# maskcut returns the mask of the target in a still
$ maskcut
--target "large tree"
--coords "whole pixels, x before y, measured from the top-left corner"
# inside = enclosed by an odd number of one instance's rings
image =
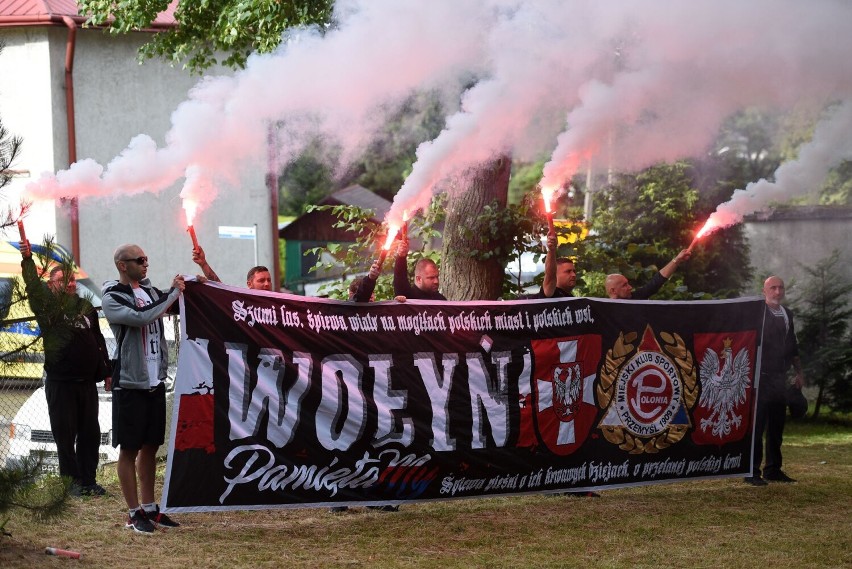
[[[491,163],[472,170],[464,179],[464,186],[454,189],[451,194],[453,198],[447,209],[442,252],[442,290],[447,298],[453,300],[495,300],[502,295],[504,268],[511,250],[510,246],[500,247],[501,238],[505,233],[498,221],[499,216],[482,215],[490,210],[497,212],[506,210],[511,159],[505,155]]]
[[[240,0],[200,1],[178,1],[174,14],[179,26],[152,36],[140,49],[140,58],[160,57],[199,72],[217,63],[232,67],[243,67],[252,52],[266,53],[274,50],[281,42],[283,33],[290,27],[313,24],[327,25],[331,17],[333,0]],[[81,14],[88,14],[90,24],[101,25],[112,19],[109,29],[111,33],[123,33],[149,27],[159,13],[168,9],[173,0],[78,0]],[[223,60],[218,60],[219,54],[227,54]]]

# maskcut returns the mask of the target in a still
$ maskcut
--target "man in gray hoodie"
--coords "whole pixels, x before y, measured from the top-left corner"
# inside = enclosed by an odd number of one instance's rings
[[[114,261],[119,274],[118,282],[107,283],[104,288],[102,306],[104,314],[112,328],[117,342],[116,359],[113,368],[113,445],[120,447],[117,469],[120,486],[129,510],[126,528],[150,535],[158,527],[178,527],[178,523],[159,511],[154,494],[157,449],[164,443],[166,418],[165,381],[168,364],[168,350],[165,338],[162,317],[176,301],[185,286],[183,276],[176,275],[167,293],[152,287],[147,277],[148,258],[138,245],[127,244],[119,247],[114,254]]]

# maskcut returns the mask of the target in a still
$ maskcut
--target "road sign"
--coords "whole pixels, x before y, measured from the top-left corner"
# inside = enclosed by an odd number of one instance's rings
[[[218,237],[224,239],[256,239],[256,226],[243,227],[235,226],[218,226]]]

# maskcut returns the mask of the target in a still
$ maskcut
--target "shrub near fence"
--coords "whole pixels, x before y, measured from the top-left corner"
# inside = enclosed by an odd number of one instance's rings
[[[22,458],[36,452],[43,452],[43,466],[45,470],[56,470],[58,465],[55,444],[51,430],[43,384],[44,353],[34,318],[26,319],[4,320],[0,329],[0,467],[12,465]],[[102,382],[98,387],[100,407],[99,420],[101,431],[100,464],[114,462],[117,458],[117,450],[111,445],[111,393],[105,391]],[[174,380],[178,355],[179,317],[167,317],[164,322],[170,353],[169,379]],[[111,355],[115,348],[115,340],[105,319],[101,317],[101,328]],[[167,400],[170,414],[172,400],[171,381],[169,382]]]

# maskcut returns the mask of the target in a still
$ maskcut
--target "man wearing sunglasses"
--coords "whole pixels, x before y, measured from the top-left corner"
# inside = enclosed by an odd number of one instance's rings
[[[117,342],[116,359],[113,369],[113,445],[120,447],[117,469],[120,486],[129,510],[126,528],[149,535],[158,527],[176,527],[180,525],[160,511],[154,496],[156,454],[165,437],[166,412],[165,383],[168,361],[168,351],[161,317],[174,305],[185,285],[182,275],[175,276],[170,289],[164,292],[153,287],[147,278],[148,258],[138,245],[127,244],[119,247],[114,254],[114,261],[119,274],[118,282],[106,283],[103,292],[103,311],[113,330]]]

